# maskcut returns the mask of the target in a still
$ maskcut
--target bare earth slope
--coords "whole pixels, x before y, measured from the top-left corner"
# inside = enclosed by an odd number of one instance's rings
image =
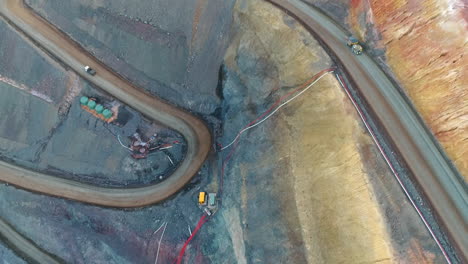
[[[419,119],[417,114],[411,106],[399,92],[397,87],[393,84],[381,69],[365,53],[358,57],[353,55],[343,43],[347,35],[345,31],[316,9],[299,0],[280,1],[276,0],[269,0],[277,5],[292,13],[298,18],[326,44],[345,68],[350,77],[357,85],[363,96],[372,109],[375,119],[379,121],[413,174],[415,180],[418,184],[434,209],[443,226],[448,230],[448,234],[463,259],[468,249],[468,238],[458,230],[462,229],[467,230],[465,224],[468,220],[468,195],[465,183],[456,169],[450,163],[431,135]]]
[[[229,30],[231,19],[231,11],[235,0],[139,0],[137,4],[127,0],[67,0],[26,0],[26,4],[52,24],[64,32],[105,64],[136,85],[167,101],[195,112],[207,115],[213,113],[220,102],[215,89],[218,79],[218,73],[229,39]]]
[[[443,257],[404,195],[390,171],[371,141],[350,102],[332,74],[323,78],[307,92],[274,115],[266,122],[244,134],[228,167],[226,178],[226,196],[223,200],[225,204],[240,202],[241,211],[229,210],[223,211],[223,218],[228,219],[236,254],[240,263],[369,263],[379,261],[383,263],[428,263],[442,261]],[[319,71],[332,65],[332,61],[320,45],[299,22],[267,2],[258,0],[238,1],[235,9],[234,24],[236,28],[232,43],[226,56],[227,78],[224,90],[226,113],[224,144],[233,138],[238,129],[258,116],[282,94],[290,91]]]
[[[318,7],[364,42],[368,51],[394,78],[406,92],[429,127],[466,180],[468,179],[468,121],[466,117],[468,113],[468,74],[468,59],[467,55],[468,45],[468,17],[466,1],[460,0],[437,0],[413,1],[391,0],[387,1],[365,0],[346,1],[342,0],[303,0]]]
[[[468,181],[468,55],[468,29],[467,16],[463,17],[462,1],[430,0],[416,3],[400,3],[400,1],[388,1],[387,5],[383,6],[374,1],[370,7],[372,12],[376,29],[381,33],[382,39],[379,43],[386,48],[385,54],[392,70],[405,89],[418,110],[459,170]]]
[[[385,220],[368,184],[370,175],[365,174],[354,134],[363,131],[355,116],[346,111],[347,101],[333,74],[322,79],[299,99],[291,103],[270,119],[243,136],[227,174],[227,192],[237,192],[235,186],[241,184],[241,212],[230,210],[222,213],[230,221],[232,230],[238,225],[246,226],[237,235],[231,237],[240,263],[353,263],[381,260],[385,263],[390,263],[394,256]],[[295,87],[323,69],[331,66],[331,60],[313,37],[295,21],[267,2],[260,0],[238,1],[235,10],[235,25],[239,26],[226,56],[226,64],[232,77],[225,89],[226,103],[230,104],[226,113],[225,132],[229,140],[245,114],[253,119],[264,103],[273,100],[270,96],[287,92],[289,87]],[[240,78],[242,85],[235,86],[235,78]],[[354,237],[354,244],[347,243],[347,237]],[[278,244],[285,245],[280,249],[275,249]]]

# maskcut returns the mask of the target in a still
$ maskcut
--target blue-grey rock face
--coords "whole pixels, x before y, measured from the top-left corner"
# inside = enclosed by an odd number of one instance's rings
[[[120,0],[116,1],[106,0],[102,1],[80,0],[63,1],[59,0],[44,1],[40,0],[28,0],[27,3],[37,12],[70,36],[101,60],[122,75],[151,92],[175,104],[203,114],[210,114],[215,110],[219,100],[215,94],[218,78],[218,73],[228,42],[234,0],[219,1],[215,0],[157,0],[130,1]]]
[[[168,157],[177,165],[185,153],[184,141],[180,135],[157,124],[150,123],[138,113],[121,104],[120,113],[127,112],[126,124],[122,126],[107,125],[80,108],[79,99],[82,95],[92,96],[111,101],[112,97],[89,84],[75,73],[66,69],[26,41],[12,28],[0,20],[0,79],[0,157],[29,168],[53,173],[59,176],[103,186],[143,185],[163,179],[170,174],[171,164]],[[210,114],[218,107],[219,101],[216,95],[219,70],[229,38],[232,1],[138,1],[97,1],[37,1],[29,2],[40,14],[59,27],[105,63],[141,87],[176,104],[202,114]],[[57,256],[66,263],[154,263],[157,255],[160,263],[172,263],[202,214],[195,201],[200,186],[207,186],[212,179],[210,166],[206,164],[185,189],[164,202],[143,208],[128,210],[102,208],[30,192],[7,184],[0,184],[0,216],[22,235],[33,241],[43,250]],[[222,217],[205,226],[187,251],[188,258],[200,260],[204,263],[234,262],[233,250]],[[113,134],[121,134],[123,143],[128,143],[127,137],[137,129],[148,131],[157,130],[159,135],[171,141],[178,140],[182,143],[164,152],[156,153],[146,160],[136,161],[130,158],[128,152],[120,146]],[[12,249],[0,244],[0,263],[23,263]],[[158,254],[158,245],[162,232],[155,232],[163,222],[169,223]],[[215,241],[208,245],[200,246],[200,241]],[[99,2],[103,5],[92,5],[91,2]]]
[[[26,264],[26,262],[19,257],[10,249],[3,244],[0,244],[0,263],[3,264]]]
[[[4,58],[0,63],[0,126],[0,159],[10,161],[25,167],[53,174],[57,176],[98,185],[107,186],[144,185],[166,178],[175,167],[184,155],[184,141],[180,135],[166,128],[152,124],[135,111],[122,105],[119,110],[120,116],[127,115],[125,125],[119,126],[105,123],[80,108],[79,95],[93,96],[109,102],[113,99],[89,84],[75,73],[66,69],[26,41],[16,32],[4,22],[0,20],[0,34],[3,38],[0,42],[0,55]],[[139,161],[132,159],[127,150],[121,147],[115,136],[120,135],[125,145],[129,143],[128,136],[133,134],[138,128],[149,135],[156,132],[164,142],[182,141],[169,150],[152,154],[150,159]],[[166,156],[171,156],[172,162]]]

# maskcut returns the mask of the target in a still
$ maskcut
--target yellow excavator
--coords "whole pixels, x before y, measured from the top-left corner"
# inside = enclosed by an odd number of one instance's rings
[[[358,39],[353,36],[349,36],[347,40],[347,46],[351,48],[351,50],[354,54],[358,55],[362,54],[363,50],[363,48],[360,44],[358,40]]]

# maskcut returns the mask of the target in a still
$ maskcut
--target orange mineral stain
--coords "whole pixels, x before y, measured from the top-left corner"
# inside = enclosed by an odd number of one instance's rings
[[[380,1],[374,0],[363,10],[351,10],[348,20],[352,28],[362,28],[358,21],[359,13],[364,12],[372,12],[374,25],[382,38],[376,45],[384,47],[387,60],[389,66],[427,124],[465,178],[468,178],[468,74],[462,74],[468,72],[468,59],[465,55],[468,47],[468,31],[463,6],[452,1],[440,0],[410,1],[400,0]]]

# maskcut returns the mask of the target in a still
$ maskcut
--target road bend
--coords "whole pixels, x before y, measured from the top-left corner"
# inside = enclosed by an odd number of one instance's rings
[[[320,11],[299,0],[267,0],[296,18],[324,44],[334,54],[338,61],[344,68],[347,75],[361,93],[373,111],[373,115],[387,133],[389,137],[412,172],[414,179],[436,213],[437,217],[446,230],[453,245],[457,250],[460,257],[466,260],[468,251],[468,234],[467,230],[468,216],[468,203],[467,186],[457,170],[450,163],[434,138],[409,102],[401,94],[398,89],[372,59],[365,54],[358,56],[353,55],[345,44],[348,33]]]
[[[98,205],[116,207],[137,207],[151,204],[166,198],[184,186],[198,170],[208,154],[211,141],[211,137],[204,123],[191,115],[152,96],[148,93],[134,86],[100,62],[59,30],[27,8],[21,0],[3,0],[0,5],[0,14],[35,43],[89,81],[145,115],[178,131],[184,136],[188,144],[186,158],[172,176],[162,183],[139,188],[116,189],[98,187],[35,172],[0,161],[0,180],[32,191]],[[416,180],[447,230],[454,244],[466,260],[467,244],[467,195],[466,186],[456,170],[450,166],[442,152],[413,109],[386,76],[372,60],[364,54],[358,57],[352,55],[343,43],[346,36],[346,32],[320,12],[297,0],[282,1],[278,0],[268,0],[294,16],[325,43],[346,69],[348,76],[357,86],[373,110],[376,118],[382,125],[412,171]],[[98,74],[94,78],[87,75],[81,70],[85,64],[97,70]]]
[[[142,89],[135,86],[120,76],[87,52],[65,34],[25,6],[23,0],[2,0],[0,6],[0,13],[8,22],[39,46],[60,61],[78,73],[79,75],[154,121],[159,122],[177,131],[183,135],[187,143],[187,152],[185,158],[171,176],[161,183],[135,188],[104,188],[43,174],[4,162],[0,162],[0,180],[22,188],[37,192],[101,206],[116,207],[140,207],[156,203],[170,196],[180,189],[196,174],[206,158],[211,146],[211,136],[208,129],[204,123],[194,116],[151,95]],[[85,64],[98,71],[95,76],[91,76],[82,71]]]

